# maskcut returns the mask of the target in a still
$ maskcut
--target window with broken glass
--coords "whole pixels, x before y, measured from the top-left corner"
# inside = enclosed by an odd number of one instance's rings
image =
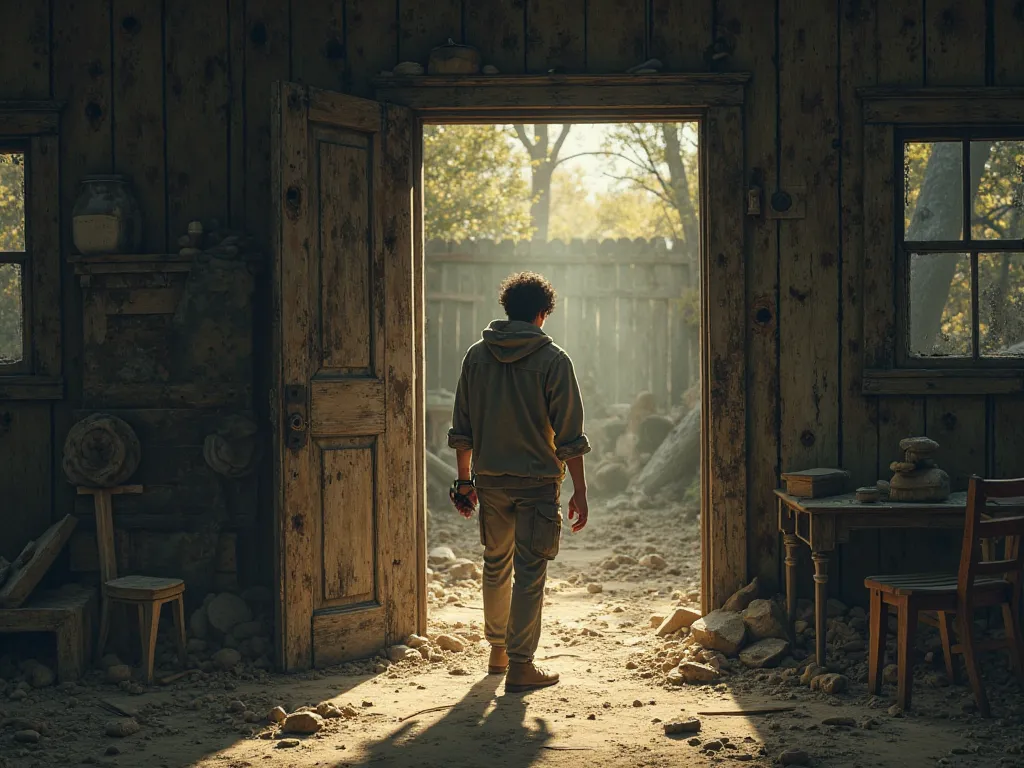
[[[943,367],[1015,367],[1024,365],[1024,128],[1013,131],[969,130],[917,133],[908,130],[897,135],[903,182],[899,216],[898,283],[903,301],[897,301],[899,335],[898,364]]]
[[[26,293],[28,262],[28,250],[26,238],[26,151],[21,147],[0,145],[0,373],[19,373],[27,369],[27,351],[28,347],[26,315],[27,298]]]

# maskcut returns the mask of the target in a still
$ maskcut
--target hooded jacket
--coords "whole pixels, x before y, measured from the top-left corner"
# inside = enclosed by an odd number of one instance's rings
[[[584,431],[584,410],[578,384],[570,358],[542,329],[529,322],[494,320],[482,334],[482,339],[470,348],[464,359],[457,389],[448,445],[453,448],[473,450],[473,469],[480,487],[525,487],[563,479],[566,460],[588,453],[591,447]]]

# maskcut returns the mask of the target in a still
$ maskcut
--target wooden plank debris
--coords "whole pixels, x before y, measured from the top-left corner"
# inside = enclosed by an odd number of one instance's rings
[[[28,544],[20,557],[15,560],[6,582],[0,590],[0,608],[18,608],[24,603],[43,578],[68,540],[77,522],[76,518],[67,514],[63,519],[52,525],[36,540]]]

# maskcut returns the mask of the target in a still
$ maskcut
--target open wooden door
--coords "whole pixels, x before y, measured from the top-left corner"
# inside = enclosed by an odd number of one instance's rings
[[[413,174],[412,120],[410,110],[289,83],[275,83],[272,105],[272,207],[274,242],[274,385],[271,395],[274,426],[275,516],[278,577],[277,637],[279,665],[288,671],[329,665],[371,654],[415,631],[419,607],[416,493],[414,469]]]

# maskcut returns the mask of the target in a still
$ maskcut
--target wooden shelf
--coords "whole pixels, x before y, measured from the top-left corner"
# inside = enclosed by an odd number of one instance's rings
[[[108,254],[84,256],[80,255],[68,256],[68,262],[74,265],[75,273],[79,275],[161,272],[188,272],[191,267],[192,257],[174,254]]]
[[[1010,370],[1004,369],[867,369],[863,372],[862,393],[866,395],[961,395],[1016,394],[1024,392],[1024,369]]]
[[[64,381],[62,377],[35,375],[0,376],[0,401],[9,400],[61,400],[64,396]]]

